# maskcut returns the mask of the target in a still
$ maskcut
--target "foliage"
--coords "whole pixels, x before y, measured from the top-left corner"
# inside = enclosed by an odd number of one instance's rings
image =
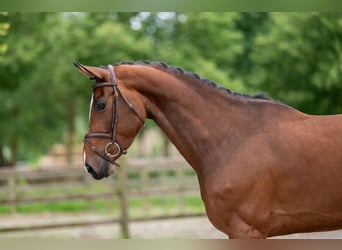
[[[91,65],[104,65],[125,60],[147,60],[164,61],[201,75],[235,91],[253,93],[262,91],[306,112],[318,114],[342,112],[342,84],[340,83],[342,62],[342,15],[338,13],[143,13],[0,13],[0,165],[21,160],[33,159],[47,150],[51,144],[61,141],[71,146],[75,141],[79,141],[87,126],[90,91],[89,87],[90,81],[83,77],[72,67],[72,62],[77,61]]]
[[[0,62],[3,54],[7,51],[8,45],[6,42],[3,42],[4,39],[2,38],[6,36],[8,31],[10,28],[10,24],[6,20],[2,20],[4,21],[0,22],[0,55]],[[8,13],[2,12],[1,11],[0,16],[7,16]]]
[[[12,157],[11,161],[22,158],[32,157],[49,148],[52,143],[62,139],[64,134],[65,139],[74,137],[75,127],[75,121],[81,117],[86,118],[90,93],[88,87],[90,83],[87,79],[82,79],[72,66],[72,62],[81,61],[90,64],[109,63],[122,58],[136,60],[146,57],[150,49],[146,39],[141,39],[139,45],[134,44],[134,36],[126,31],[125,27],[114,20],[110,20],[96,27],[87,21],[89,17],[85,14],[55,13],[34,13],[30,14],[10,13],[8,17],[12,27],[6,38],[10,46],[1,63],[0,76],[1,117],[6,118],[1,121],[0,128],[2,136],[0,140],[0,145],[6,145],[11,148]],[[82,119],[81,126],[86,127],[86,119]],[[117,51],[113,56],[107,51]],[[113,39],[108,39],[109,35]]]
[[[339,14],[328,14],[310,13],[304,14],[292,13],[285,15],[277,13],[272,15],[272,20],[269,24],[269,31],[265,34],[258,34],[256,41],[256,45],[251,57],[255,65],[255,69],[251,76],[255,77],[252,81],[257,89],[262,89],[268,92],[272,95],[286,101],[290,104],[295,106],[306,112],[318,114],[331,113],[342,113],[342,86],[341,82],[342,72],[342,16]]]

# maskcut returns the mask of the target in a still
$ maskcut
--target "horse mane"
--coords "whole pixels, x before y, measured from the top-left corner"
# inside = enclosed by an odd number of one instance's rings
[[[195,73],[189,72],[179,67],[168,65],[167,63],[163,62],[140,61],[136,62],[132,61],[124,61],[117,63],[113,64],[113,66],[124,65],[143,65],[156,66],[174,74],[181,75],[193,78],[204,84],[208,85],[217,89],[225,92],[236,97],[240,97],[249,99],[253,99],[266,100],[279,103],[280,102],[269,97],[263,93],[260,93],[255,95],[251,95],[244,93],[235,92],[216,83],[206,78],[204,78]]]

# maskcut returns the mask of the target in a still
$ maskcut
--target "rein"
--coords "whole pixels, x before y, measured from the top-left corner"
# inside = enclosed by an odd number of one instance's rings
[[[144,119],[142,118],[134,107],[127,99],[123,94],[118,87],[118,84],[116,80],[114,69],[113,65],[108,65],[107,68],[110,74],[111,82],[98,82],[94,83],[91,87],[92,87],[93,91],[97,88],[108,86],[112,86],[114,91],[112,111],[112,118],[111,129],[110,133],[102,133],[98,132],[92,133],[88,133],[85,135],[84,142],[93,152],[105,160],[117,166],[120,165],[114,161],[118,158],[123,154],[127,154],[127,150],[118,142],[116,137],[117,133],[117,125],[119,121],[118,112],[118,107],[119,101],[118,103],[119,96],[121,96],[130,109],[140,120],[144,125]],[[104,149],[104,154],[103,154],[97,150],[96,146],[95,146],[87,139],[92,139],[95,138],[107,138],[111,140],[109,143],[107,143]],[[110,153],[109,150],[112,147],[114,147],[114,153]]]

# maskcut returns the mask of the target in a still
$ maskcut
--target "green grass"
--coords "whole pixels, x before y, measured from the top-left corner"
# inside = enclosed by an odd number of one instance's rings
[[[6,206],[0,206],[0,214],[10,214],[11,212],[11,211],[10,207]]]
[[[96,200],[89,202],[78,200],[66,202],[37,203],[31,204],[21,204],[17,205],[17,213],[24,214],[37,214],[45,212],[54,213],[72,213],[93,212],[105,214],[119,214],[119,210],[120,206],[118,200],[114,200],[110,202],[103,200]],[[178,198],[174,197],[159,198],[153,197],[144,202],[141,198],[133,198],[129,199],[128,203],[130,215],[132,217],[139,217],[147,215],[167,215],[177,213],[181,210]],[[190,213],[195,212],[204,212],[203,201],[198,197],[193,197],[189,196],[184,198],[182,209],[184,208],[186,212]],[[10,207],[5,205],[0,205],[0,214],[4,215],[12,213]],[[148,208],[147,210],[146,208],[144,204],[147,204]]]
[[[87,204],[83,201],[72,201],[74,202],[69,202],[49,203],[44,203],[30,204],[20,205],[16,208],[18,213],[29,214],[35,214],[45,212],[47,211],[52,212],[77,212],[82,211],[87,209]]]

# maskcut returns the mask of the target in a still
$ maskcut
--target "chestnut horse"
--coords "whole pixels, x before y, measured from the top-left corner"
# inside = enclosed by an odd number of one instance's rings
[[[85,136],[84,160],[87,171],[96,179],[101,179],[112,174],[116,168],[115,160],[123,154],[131,144],[147,118],[153,119],[165,133],[196,172],[199,180],[201,195],[204,202],[208,218],[216,228],[233,238],[260,238],[293,233],[333,230],[342,228],[342,115],[318,116],[309,115],[276,101],[235,93],[223,88],[208,80],[163,63],[151,63],[147,62],[131,63],[126,62],[106,67],[94,67],[75,64],[80,71],[91,79],[96,80],[93,89],[89,120],[89,133]]]

